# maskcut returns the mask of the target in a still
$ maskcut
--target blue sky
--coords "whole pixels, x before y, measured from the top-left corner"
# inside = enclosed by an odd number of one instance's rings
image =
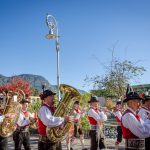
[[[74,0],[65,0],[61,1],[55,0],[0,0],[0,48],[1,56],[0,63],[1,69],[0,74],[7,76],[22,74],[24,73],[29,74],[35,74],[44,76],[51,84],[57,84],[56,73],[56,59],[55,40],[49,40],[44,37],[49,32],[45,22],[46,14],[48,13],[54,16],[58,23],[60,50],[60,82],[68,84],[80,89],[87,90],[91,89],[93,86],[83,87],[86,75],[91,76],[104,74],[105,71],[101,63],[109,64],[111,57],[111,53],[110,49],[116,44],[114,55],[121,60],[127,59],[134,62],[141,60],[137,65],[142,66],[147,70],[141,78],[140,77],[139,83],[150,83],[150,8],[150,2],[147,0]]]

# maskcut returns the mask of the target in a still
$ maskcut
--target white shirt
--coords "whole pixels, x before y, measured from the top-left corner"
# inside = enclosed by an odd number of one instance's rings
[[[0,115],[0,123],[2,123],[5,117],[4,115]]]
[[[136,116],[136,112],[135,112],[130,108],[128,106],[127,110],[128,109],[133,113],[126,113],[126,114],[122,116],[122,123],[124,127],[128,129],[135,135],[140,138],[143,138],[150,137],[150,120],[148,119],[144,122],[140,117],[140,121],[138,121],[134,115],[135,114]]]
[[[99,112],[101,111],[96,112],[93,108],[90,108],[88,112],[88,116],[93,118],[97,121],[106,121],[107,119],[106,113],[105,115],[103,111]]]
[[[118,118],[121,122],[122,115],[120,111],[118,110],[115,112],[112,113],[116,116],[114,117],[118,117]]]
[[[22,111],[19,116],[19,118],[17,122],[17,124],[19,127],[23,127],[29,125],[30,123],[29,116],[30,118],[30,113],[28,111],[28,117],[26,118],[23,113]]]
[[[148,115],[146,109],[147,108],[141,107],[138,113],[144,122],[148,119]]]
[[[51,113],[51,112],[46,106],[42,106],[39,111],[38,116],[45,126],[52,127],[60,126],[64,121],[64,118],[60,117],[54,117]]]

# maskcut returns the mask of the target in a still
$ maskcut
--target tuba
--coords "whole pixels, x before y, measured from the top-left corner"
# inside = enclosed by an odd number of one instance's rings
[[[63,84],[61,84],[60,87],[60,91],[63,95],[63,99],[59,102],[58,106],[54,114],[55,117],[64,117],[65,115],[69,115],[69,108],[71,105],[73,100],[80,99],[81,97],[80,92],[79,94],[78,90],[71,86]],[[61,141],[62,139],[66,134],[69,130],[72,124],[72,122],[67,122],[69,123],[64,123],[63,129],[59,127],[47,127],[46,131],[48,139],[53,143],[55,143]]]
[[[20,98],[21,98],[23,93],[20,93],[20,91],[22,92],[24,91],[19,90],[19,92],[17,93],[10,91],[3,92],[3,94],[5,98],[5,104],[3,112],[3,115],[10,114],[14,116],[13,118],[5,117],[3,121],[0,125],[0,136],[4,137],[8,137],[8,136],[12,135],[15,129],[16,124],[19,118],[19,117],[21,110],[21,106],[19,102],[17,101],[19,97]]]

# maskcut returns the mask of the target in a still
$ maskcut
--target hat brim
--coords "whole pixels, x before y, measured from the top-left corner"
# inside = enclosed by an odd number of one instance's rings
[[[56,93],[52,93],[51,95],[56,95]]]
[[[96,102],[100,102],[97,100],[92,101],[94,100],[90,101],[87,102],[89,103]]]
[[[116,105],[122,104],[121,103],[121,101],[117,102],[116,101]]]
[[[127,98],[123,100],[123,103],[125,103],[129,101],[130,100],[140,100],[138,101],[142,100],[143,100],[143,99],[139,97],[140,98]]]
[[[21,100],[20,103],[30,103],[30,101],[26,100]]]

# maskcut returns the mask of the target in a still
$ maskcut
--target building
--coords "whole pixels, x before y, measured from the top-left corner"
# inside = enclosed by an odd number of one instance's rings
[[[149,95],[150,95],[150,84],[142,84],[138,85],[134,85],[132,86],[133,90],[139,93],[143,93],[143,92]]]

